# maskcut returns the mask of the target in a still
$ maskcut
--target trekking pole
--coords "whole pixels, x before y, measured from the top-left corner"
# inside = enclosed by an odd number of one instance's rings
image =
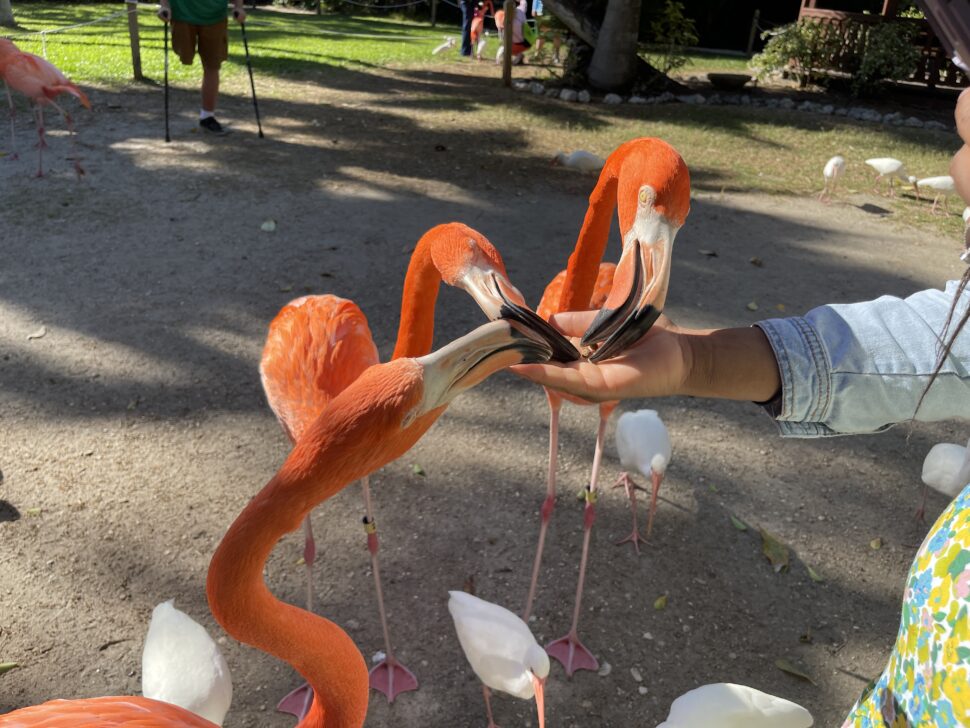
[[[163,19],[164,31],[164,105],[165,127],[165,142],[170,143],[169,106],[169,54],[168,50],[169,38],[169,23]]]
[[[263,131],[261,125],[257,99],[254,82],[247,37],[244,22],[240,24],[244,46],[247,66],[251,86],[253,103],[258,129],[258,134],[260,138],[264,138]]]

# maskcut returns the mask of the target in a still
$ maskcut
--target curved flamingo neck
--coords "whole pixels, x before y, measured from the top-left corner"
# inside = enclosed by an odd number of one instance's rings
[[[614,210],[616,206],[618,176],[609,158],[590,196],[588,209],[574,249],[568,261],[566,275],[556,312],[582,310],[588,308],[595,286],[599,270],[599,265],[604,255],[607,244]]]
[[[298,528],[307,512],[347,485],[405,453],[443,411],[442,407],[418,417],[406,428],[402,428],[403,417],[420,402],[423,390],[422,367],[417,361],[406,360],[372,367],[332,401],[325,415],[309,426],[273,479],[255,496],[236,519],[215,552],[207,576],[207,594],[212,614],[230,635],[286,661],[304,676],[314,690],[313,706],[298,728],[360,728],[367,712],[368,674],[365,661],[349,636],[335,623],[274,598],[263,580],[263,568],[273,548],[283,535]]]
[[[424,236],[419,241],[412,255],[405,278],[401,307],[401,316],[396,343],[392,358],[423,356],[431,351],[433,344],[435,306],[442,277],[432,258],[431,250],[432,242],[429,236]]]

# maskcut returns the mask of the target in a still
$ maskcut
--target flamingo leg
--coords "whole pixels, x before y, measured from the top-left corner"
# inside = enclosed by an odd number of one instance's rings
[[[646,537],[649,538],[652,530],[652,526],[657,507],[657,500],[659,491],[664,475],[655,471],[651,470],[652,488],[651,500],[646,533]]]
[[[368,476],[361,480],[365,504],[364,528],[367,535],[368,549],[370,553],[379,610],[385,646],[385,659],[371,669],[369,681],[370,687],[385,694],[391,704],[399,693],[418,689],[418,682],[414,675],[396,659],[392,651],[381,582],[378,557],[379,545],[376,522],[373,517]]]
[[[615,488],[624,487],[627,495],[630,501],[633,525],[631,535],[617,542],[616,545],[621,545],[628,542],[632,542],[637,553],[639,556],[639,542],[646,543],[646,539],[639,535],[637,517],[637,501],[636,490],[647,492],[630,477],[628,473],[622,473],[613,487]]]
[[[606,426],[611,409],[603,411],[602,407],[597,436],[590,482],[586,490],[586,502],[584,510],[584,533],[576,595],[571,627],[567,635],[548,644],[545,649],[549,655],[562,663],[569,677],[577,670],[584,669],[596,671],[599,665],[595,657],[581,642],[578,637],[578,625],[588,557],[592,526],[595,520],[595,507],[598,476],[602,455]]]
[[[47,146],[45,138],[45,130],[43,116],[43,108],[41,104],[36,104],[35,113],[35,117],[37,121],[38,145],[38,168],[37,177],[43,177],[42,164],[42,155],[43,149]]]
[[[277,711],[294,715],[298,720],[302,721],[309,711],[312,704],[314,695],[312,688],[308,683],[304,682],[281,699],[277,705]],[[304,520],[305,541],[303,557],[306,568],[307,579],[306,584],[307,612],[313,613],[314,592],[313,587],[312,570],[316,554],[315,540],[313,535],[311,519],[309,513]]]
[[[75,132],[73,124],[73,119],[69,112],[64,109],[53,100],[48,101],[61,113],[65,121],[69,134],[71,149],[71,157],[76,174],[79,180],[85,173],[76,154],[76,149]]]
[[[19,155],[16,148],[15,131],[15,124],[16,110],[9,87],[5,82],[5,89],[8,101],[10,112],[11,144],[11,153],[9,159],[14,160],[18,159]]]
[[[561,399],[547,392],[550,410],[549,433],[549,461],[547,479],[547,493],[541,509],[541,519],[538,543],[532,571],[531,581],[526,604],[522,618],[527,623],[533,607],[538,577],[549,522],[555,506],[557,468],[558,448],[558,429],[559,415],[561,408]]]

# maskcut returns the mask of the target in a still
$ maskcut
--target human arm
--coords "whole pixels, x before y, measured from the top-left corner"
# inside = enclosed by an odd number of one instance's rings
[[[663,315],[641,340],[618,356],[596,365],[584,360],[563,365],[553,364],[521,365],[514,368],[516,372],[546,386],[594,401],[665,396],[676,394],[742,400],[769,400],[778,392],[780,384],[778,366],[765,333],[750,327],[698,330],[680,328]],[[559,313],[552,320],[568,336],[581,336],[597,312]]]
[[[634,397],[655,397],[681,394],[731,399],[774,400],[765,407],[776,420],[783,435],[807,437],[876,431],[914,416],[927,421],[966,416],[970,413],[970,332],[958,336],[936,382],[916,414],[916,406],[934,371],[941,333],[958,285],[952,281],[945,291],[926,290],[904,299],[886,296],[866,303],[820,306],[802,317],[766,320],[753,327],[701,331],[678,328],[663,317],[641,340],[618,357],[595,365],[588,362],[519,366],[516,371],[542,384],[597,401]],[[581,334],[592,313],[561,315],[553,320],[569,335]],[[970,292],[956,305],[959,312],[970,302]]]

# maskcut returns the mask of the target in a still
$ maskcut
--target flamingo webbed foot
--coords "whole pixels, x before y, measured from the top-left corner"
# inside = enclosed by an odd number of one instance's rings
[[[419,686],[416,678],[412,672],[402,665],[393,657],[389,656],[372,668],[369,674],[369,684],[371,688],[385,694],[391,704],[397,695],[403,692],[417,690]]]
[[[294,715],[298,721],[302,721],[309,711],[312,704],[314,695],[312,687],[308,683],[304,683],[289,693],[281,699],[277,705],[277,711]]]
[[[593,655],[579,640],[577,635],[571,632],[565,636],[546,645],[545,649],[548,655],[561,663],[565,669],[567,676],[571,677],[575,671],[584,669],[594,671],[598,670],[599,664],[597,660]]]

